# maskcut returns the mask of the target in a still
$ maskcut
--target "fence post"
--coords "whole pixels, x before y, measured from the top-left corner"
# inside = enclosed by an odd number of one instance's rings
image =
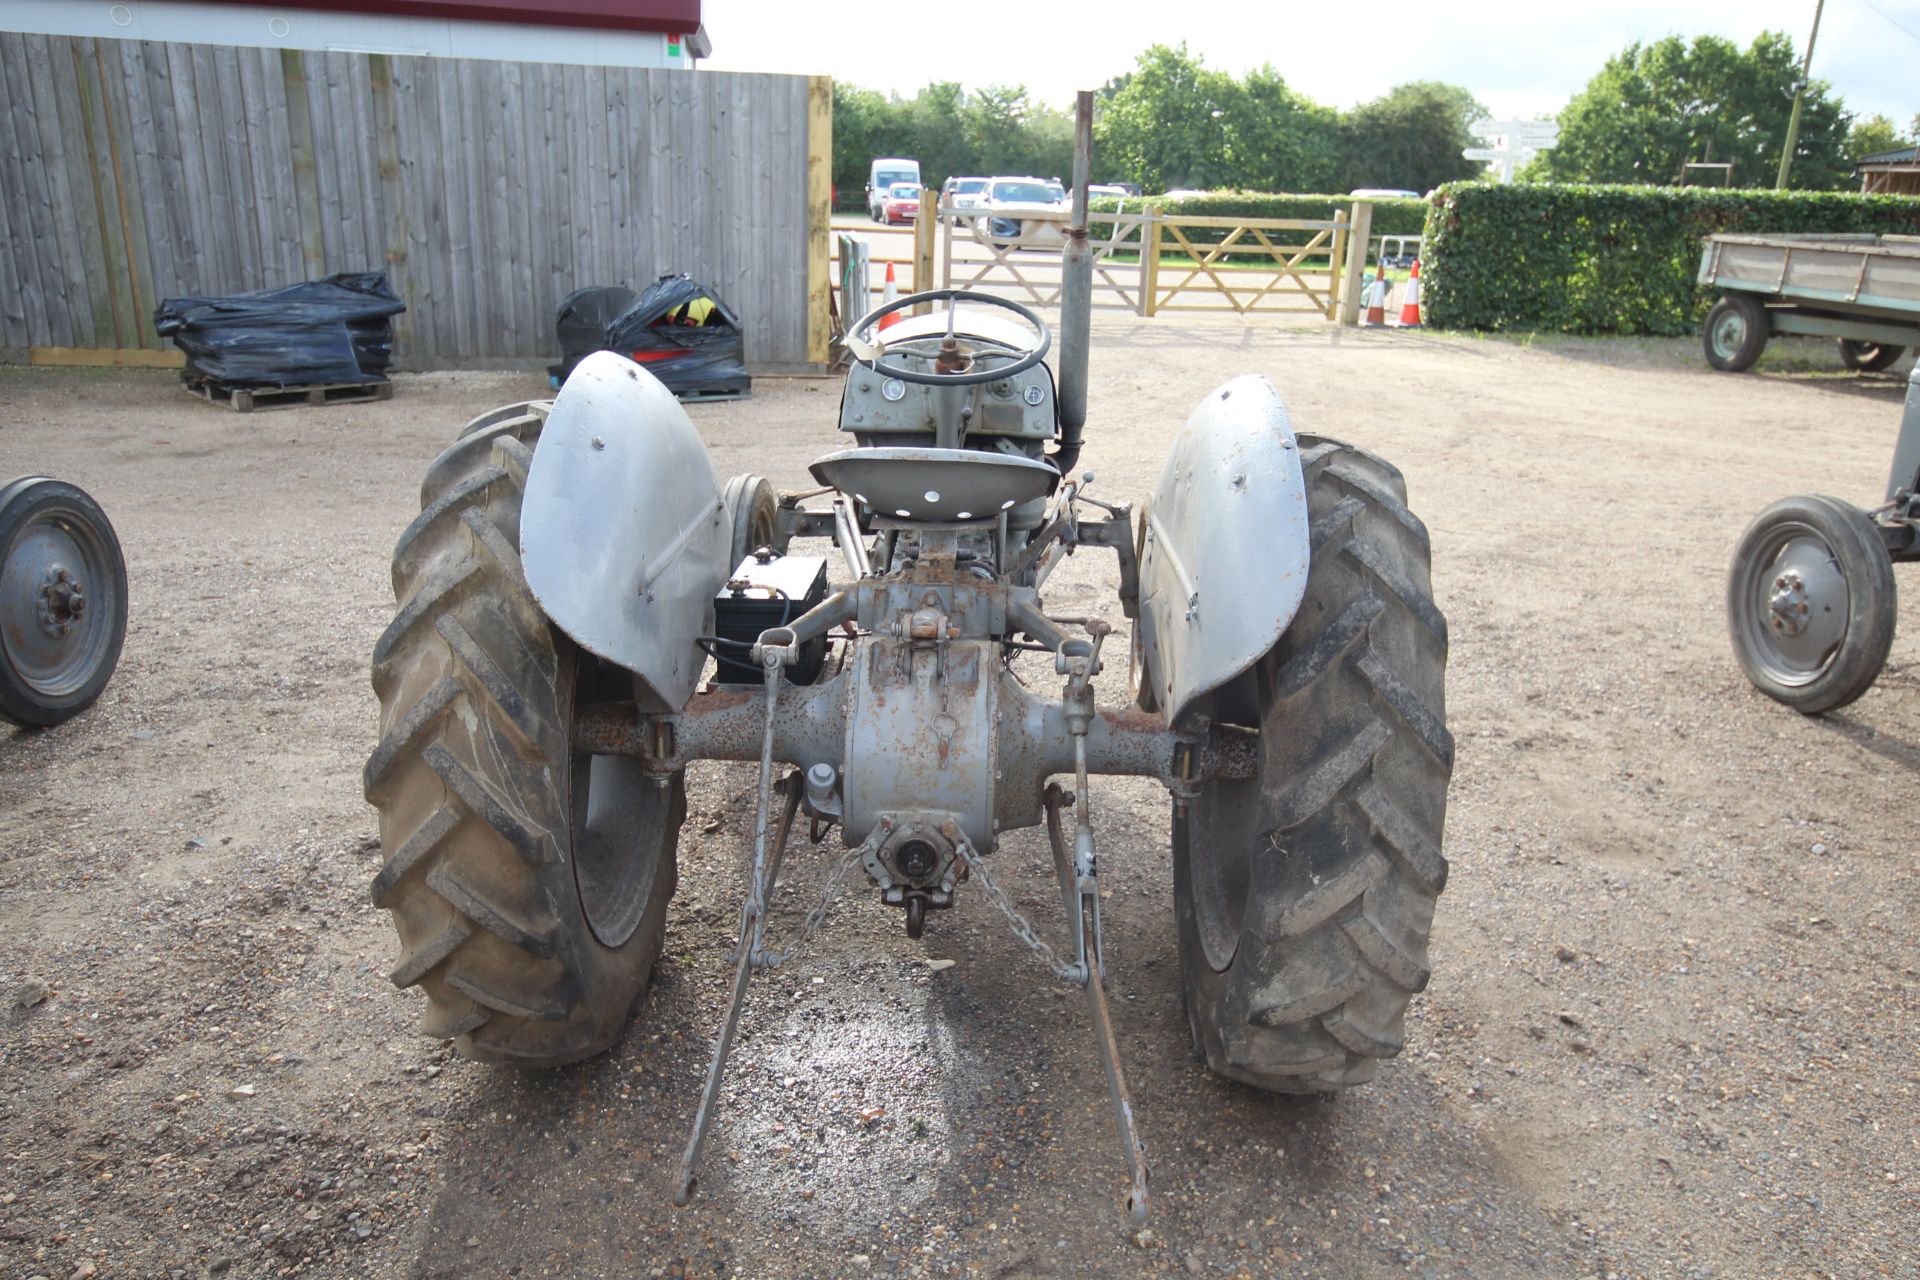
[[[832,137],[832,78],[814,75],[807,80],[806,182],[807,200],[806,239],[806,349],[808,363],[826,365],[830,351],[830,268]]]
[[[1141,315],[1151,318],[1156,314],[1159,260],[1159,225],[1160,209],[1158,205],[1146,205],[1143,211],[1141,261]]]
[[[1339,322],[1348,325],[1357,325],[1359,318],[1360,281],[1363,274],[1371,230],[1372,203],[1368,201],[1356,201],[1353,206],[1350,236],[1348,241]]]
[[[933,266],[935,258],[935,227],[938,220],[937,194],[931,218],[927,209],[926,193],[923,188],[920,212],[916,213],[913,240],[913,292],[923,292],[933,288]],[[914,315],[927,315],[928,304],[921,303],[914,308]]]
[[[1327,307],[1327,320],[1337,322],[1339,317],[1346,252],[1350,227],[1347,209],[1337,209],[1334,216],[1335,224],[1329,258],[1329,295]]]

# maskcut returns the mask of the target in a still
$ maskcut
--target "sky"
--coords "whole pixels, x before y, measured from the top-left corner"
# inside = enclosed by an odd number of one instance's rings
[[[866,87],[908,95],[934,80],[959,80],[970,89],[989,84],[1023,85],[1040,101],[1065,108],[1078,88],[1094,89],[1133,66],[1136,55],[1151,43],[1185,44],[1208,65],[1238,75],[1269,62],[1293,88],[1324,104],[1347,109],[1408,81],[1431,79],[1465,86],[1500,119],[1554,114],[1617,52],[1633,41],[1716,33],[1745,47],[1763,29],[1785,30],[1803,52],[1816,0],[1697,0],[1688,6],[1632,0],[1556,4],[1549,0],[1374,0],[1363,9],[1367,29],[1336,48],[1333,33],[1347,11],[1340,7],[1226,0],[1188,6],[1121,0],[994,4],[973,0],[846,4],[799,0],[704,0],[703,17],[714,47],[709,69],[825,74]],[[1886,114],[1903,130],[1920,110],[1920,0],[1827,0],[1814,53],[1813,77],[1828,81],[1852,112]],[[1178,20],[1184,12],[1199,19],[1191,27]]]

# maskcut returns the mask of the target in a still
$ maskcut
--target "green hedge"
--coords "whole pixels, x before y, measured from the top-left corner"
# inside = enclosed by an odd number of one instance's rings
[[[1423,317],[1429,325],[1449,328],[1675,335],[1697,331],[1712,298],[1695,284],[1705,238],[1714,233],[1920,233],[1920,199],[1910,197],[1639,186],[1453,183],[1437,189],[1428,210],[1422,251]]]
[[[1090,223],[1096,235],[1105,234],[1097,222],[1097,213],[1117,210],[1136,214],[1148,203],[1157,204],[1165,215],[1294,219],[1331,219],[1337,209],[1353,207],[1353,197],[1327,194],[1291,194],[1244,192],[1221,192],[1168,201],[1154,197],[1119,199],[1104,197],[1090,201]],[[1414,198],[1373,200],[1372,235],[1422,235],[1428,202]],[[1195,228],[1183,231],[1193,243],[1216,243],[1228,233],[1225,229]]]

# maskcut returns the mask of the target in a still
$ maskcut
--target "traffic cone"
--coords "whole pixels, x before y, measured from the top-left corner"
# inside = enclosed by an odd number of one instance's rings
[[[1419,300],[1421,290],[1420,279],[1420,262],[1416,259],[1407,285],[1399,321],[1399,328],[1421,327]]]
[[[882,302],[883,307],[893,303],[898,299],[894,264],[889,262],[886,269]],[[882,317],[878,324],[878,329],[882,331],[901,321],[903,313],[895,312]]]
[[[1384,262],[1377,269],[1376,277],[1366,285],[1368,300],[1364,324],[1368,327],[1383,327],[1385,323],[1385,305],[1388,287],[1383,277]]]

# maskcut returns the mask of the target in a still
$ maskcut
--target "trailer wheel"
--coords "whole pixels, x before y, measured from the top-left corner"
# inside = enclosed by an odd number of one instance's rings
[[[1843,706],[1860,697],[1874,683],[1888,656],[1895,629],[1896,601],[1891,559],[1875,525],[1863,512],[1836,498],[1808,495],[1783,499],[1764,510],[1741,538],[1732,561],[1727,598],[1730,635],[1737,659],[1753,684],[1767,695],[1803,714],[1816,714]]]
[[[1885,370],[1898,361],[1905,351],[1905,347],[1843,338],[1839,340],[1840,357],[1847,368],[1861,372],[1875,372]]]
[[[121,548],[110,522],[98,504],[76,485],[42,477],[25,477],[0,487],[0,716],[24,726],[49,727],[70,719],[98,699],[112,675],[122,648],[127,618],[128,582]]]
[[[1703,330],[1703,339],[1707,363],[1718,371],[1743,372],[1755,365],[1766,345],[1770,334],[1765,306],[1756,296],[1744,293],[1730,293],[1720,296],[1709,312]]]
[[[420,986],[428,998],[423,1032],[450,1039],[466,1057],[517,1066],[554,1066],[591,1056],[618,1042],[661,948],[685,803],[682,778],[648,778],[634,759],[579,753],[570,737],[576,707],[633,697],[632,676],[593,658],[550,624],[526,586],[518,548],[519,518],[528,467],[549,406],[529,403],[518,414],[480,418],[429,467],[421,513],[400,537],[392,564],[398,613],[373,650],[372,678],[380,704],[380,740],[363,771],[366,797],[379,811],[385,861],[372,886],[373,902],[392,913],[401,955],[390,976],[397,987]]]
[[[1444,714],[1445,622],[1431,598],[1428,533],[1404,503],[1404,484],[1392,467],[1337,442],[1304,435],[1299,441],[1310,509],[1312,557],[1302,608],[1270,654],[1212,698],[1215,722],[1260,731],[1258,766],[1252,779],[1212,781],[1174,820],[1175,899],[1185,1002],[1195,1041],[1212,1069],[1237,1080],[1280,1092],[1320,1092],[1362,1083],[1402,1047],[1405,1008],[1428,979],[1427,943],[1435,902],[1447,878],[1440,844],[1454,748]]]

